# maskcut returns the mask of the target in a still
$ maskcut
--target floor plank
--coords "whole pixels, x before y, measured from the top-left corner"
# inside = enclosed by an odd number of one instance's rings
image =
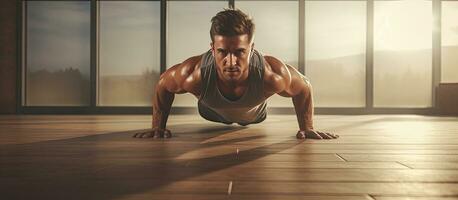
[[[160,140],[132,138],[132,134],[149,128],[152,116],[144,115],[0,115],[0,192],[2,199],[95,199],[99,200],[118,199],[273,199],[380,199],[384,200],[419,199],[458,199],[458,117],[444,117],[409,115],[357,115],[351,116],[323,115],[315,117],[315,126],[320,130],[336,133],[342,136],[336,140],[295,140],[297,129],[295,115],[270,115],[265,122],[245,127],[208,122],[194,115],[170,116],[169,125],[174,137],[166,140]]]

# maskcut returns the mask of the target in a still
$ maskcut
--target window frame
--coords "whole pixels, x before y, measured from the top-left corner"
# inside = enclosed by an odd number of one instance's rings
[[[19,114],[148,114],[152,113],[152,106],[97,106],[97,76],[98,69],[97,64],[98,52],[97,47],[98,37],[97,33],[98,27],[99,0],[89,0],[91,5],[90,11],[91,51],[90,66],[91,100],[89,106],[25,106],[25,76],[26,68],[25,41],[27,6],[27,0],[22,0],[17,2],[18,18],[18,56],[17,92],[18,96],[17,101],[17,110]],[[441,81],[441,11],[442,1],[458,1],[458,0],[432,0],[433,19],[432,42],[432,81],[431,85],[432,95],[432,103],[431,107],[423,108],[375,108],[373,104],[373,84],[374,78],[373,61],[374,47],[373,49],[374,23],[374,0],[350,0],[353,1],[367,1],[366,21],[367,25],[366,30],[366,106],[360,108],[338,107],[315,107],[315,113],[320,114],[435,114],[435,90]],[[160,2],[160,73],[164,72],[168,63],[166,63],[167,34],[166,30],[167,18],[167,1],[186,1],[184,0],[151,0]],[[288,0],[291,1],[298,1],[299,17],[298,23],[299,37],[298,68],[301,73],[305,73],[305,1],[328,1],[326,0]],[[172,107],[172,114],[196,114],[198,110],[194,107]],[[275,114],[294,114],[294,108],[289,108],[271,107],[268,112]],[[229,7],[236,7],[238,1],[234,0],[195,0],[198,1],[226,1]]]

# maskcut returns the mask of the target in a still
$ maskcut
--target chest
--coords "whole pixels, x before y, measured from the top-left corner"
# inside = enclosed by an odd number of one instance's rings
[[[225,86],[221,84],[218,84],[218,88],[217,88],[223,97],[227,98],[228,100],[235,101],[243,97],[245,94],[247,90],[248,86],[229,87]]]

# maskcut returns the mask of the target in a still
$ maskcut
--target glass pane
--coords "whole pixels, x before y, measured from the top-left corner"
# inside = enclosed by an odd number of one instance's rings
[[[441,55],[442,53],[441,70],[441,82],[449,82],[458,83],[458,2],[454,1],[442,1],[442,33],[441,37],[442,41],[442,48]]]
[[[374,16],[374,106],[379,107],[430,107],[432,99],[431,95],[432,79],[432,2],[419,0],[417,1],[375,1]]]
[[[31,106],[67,106],[90,105],[90,99],[90,2],[58,1],[27,1],[26,26],[26,66],[26,105]]]
[[[228,1],[168,1],[167,20],[168,31],[167,58],[167,67],[170,67],[178,63],[180,63],[192,56],[203,54],[210,49],[211,38],[209,33],[211,25],[211,18],[228,6]],[[173,105],[176,106],[186,106],[195,107],[197,104],[197,99],[192,94],[186,93],[187,94],[176,95]]]
[[[235,6],[243,11],[248,15],[252,16],[256,27],[254,40],[255,48],[265,54],[271,55],[296,68],[298,65],[298,49],[299,45],[298,36],[298,1],[236,1]],[[291,98],[282,97],[278,95],[273,95],[268,101],[269,106],[278,107],[291,107],[293,106]],[[271,27],[275,23],[275,28]]]
[[[160,74],[160,1],[100,1],[99,33],[99,105],[108,106],[150,106],[154,88]]]
[[[305,1],[305,39],[306,75],[309,77],[314,90],[314,104],[318,107],[365,107],[365,87],[366,27],[366,2],[362,1]]]

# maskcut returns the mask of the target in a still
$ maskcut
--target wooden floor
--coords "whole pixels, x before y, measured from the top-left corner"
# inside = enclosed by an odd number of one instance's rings
[[[393,200],[410,199],[458,199],[458,118],[408,115],[316,116],[316,129],[340,134],[340,139],[323,141],[313,140],[300,141],[295,139],[297,128],[295,116],[283,115],[270,115],[264,123],[246,127],[218,124],[205,121],[198,116],[190,115],[171,116],[169,126],[175,136],[171,139],[159,140],[131,138],[134,132],[148,128],[151,121],[151,116],[0,116],[0,199],[79,199],[115,200],[140,199],[284,199],[346,199],[350,200],[369,199]]]

